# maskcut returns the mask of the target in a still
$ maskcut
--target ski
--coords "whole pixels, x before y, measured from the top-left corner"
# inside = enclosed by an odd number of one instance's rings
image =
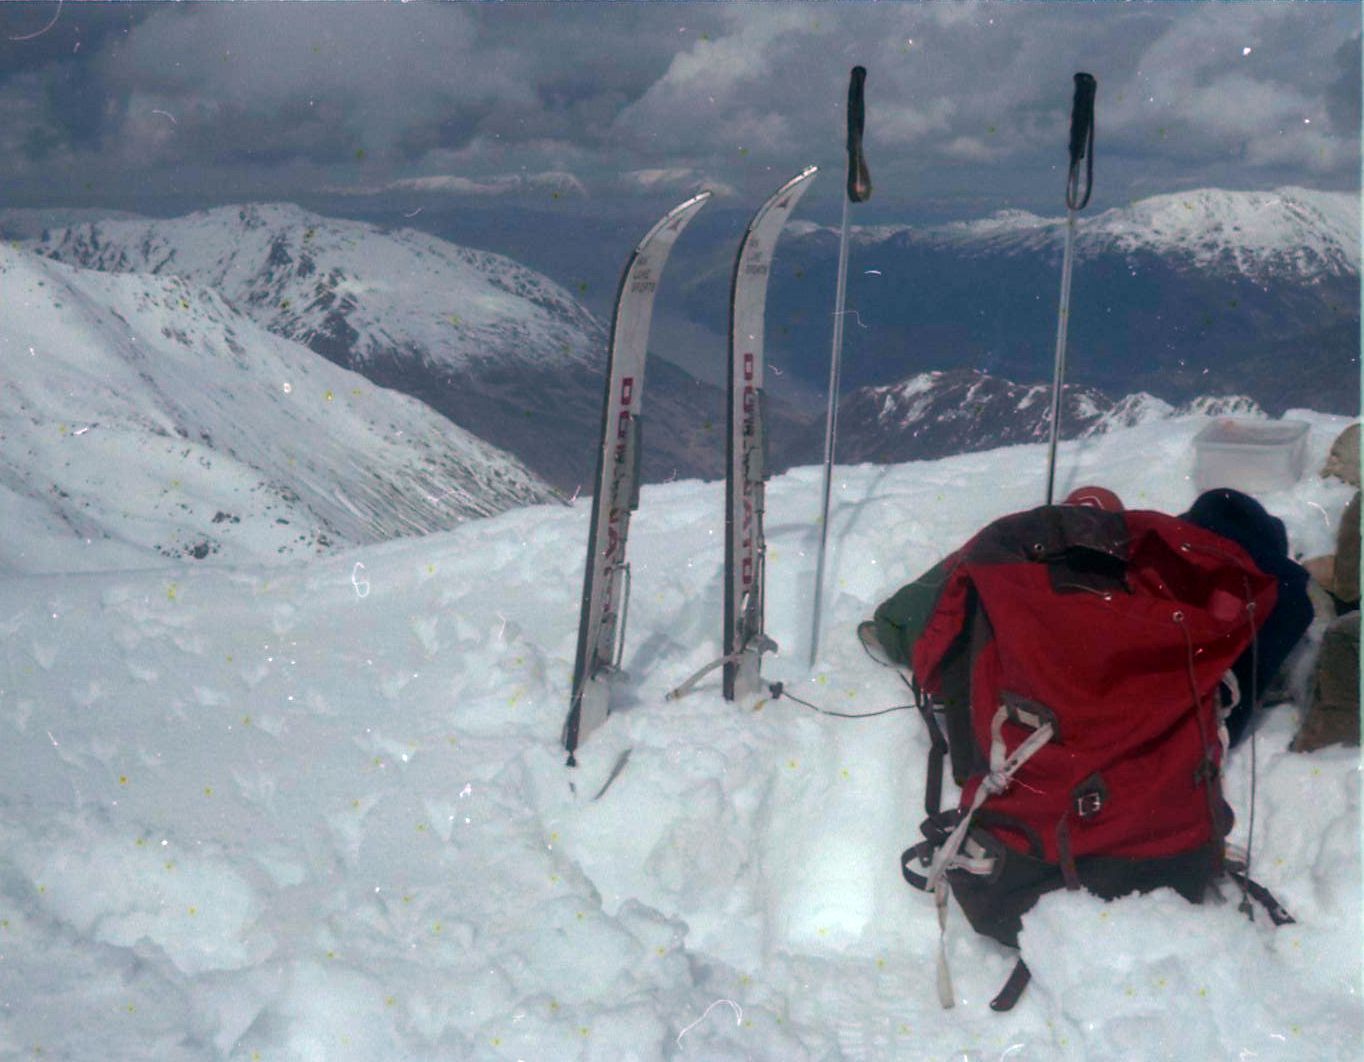
[[[676,238],[712,195],[704,191],[673,208],[653,226],[632,252],[622,275],[610,333],[602,425],[582,595],[579,632],[570,706],[561,737],[571,766],[576,765],[575,751],[582,740],[610,715],[610,677],[619,671],[627,616],[629,581],[626,544],[630,515],[638,506],[641,417],[645,362],[654,298],[662,271]]]
[[[748,226],[736,258],[731,290],[729,353],[729,397],[727,427],[726,544],[722,649],[724,653],[723,696],[732,702],[759,691],[761,654],[778,648],[764,633],[765,547],[763,528],[767,466],[764,376],[764,319],[772,253],[788,218],[818,171],[811,165],[783,185],[759,209]]]
[[[684,697],[706,676],[723,666],[723,695],[728,700],[740,699],[760,691],[760,654],[778,647],[764,632],[764,574],[765,548],[763,529],[765,483],[768,478],[764,402],[764,316],[772,252],[789,217],[818,169],[811,165],[782,185],[761,207],[749,223],[736,256],[731,288],[728,376],[729,395],[727,419],[726,536],[722,656],[707,664],[667,694],[667,701]]]

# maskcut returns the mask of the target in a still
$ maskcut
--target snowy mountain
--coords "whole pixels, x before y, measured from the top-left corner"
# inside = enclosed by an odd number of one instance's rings
[[[173,277],[116,275],[72,268],[20,250],[0,247],[0,292],[9,311],[0,327],[5,399],[0,412],[0,494],[13,523],[0,541],[0,569],[48,571],[69,553],[86,557],[85,566],[154,564],[166,558],[211,557],[231,562],[289,557],[450,528],[464,519],[551,499],[551,490],[517,461],[450,424],[416,401],[376,386],[237,314],[217,293]]]
[[[179,219],[90,223],[48,232],[35,245],[42,253],[102,269],[184,274],[213,287],[259,323],[385,385],[417,397],[467,430],[511,452],[565,493],[591,489],[601,405],[606,330],[563,287],[496,254],[465,249],[427,234],[317,216],[294,206],[221,208]],[[1078,394],[1149,395],[1177,410],[1206,395],[1243,396],[1274,415],[1294,405],[1352,414],[1358,405],[1358,207],[1351,195],[1284,189],[1272,194],[1204,190],[1081,215],[1067,378]],[[945,393],[933,406],[943,417],[930,429],[922,416],[892,444],[854,426],[844,436],[850,453],[888,461],[927,457],[1036,438],[1038,405],[1002,381],[1047,379],[1052,366],[1062,220],[1008,213],[979,221],[921,229],[887,226],[862,231],[853,249],[843,375],[846,395],[865,387],[886,389],[933,372],[972,401],[957,409]],[[766,332],[774,379],[815,394],[825,386],[837,237],[834,231],[796,220],[783,237],[771,284]],[[724,394],[657,357],[650,361],[643,476],[651,481],[723,475]],[[722,360],[734,235],[726,219],[703,217],[674,254],[665,283],[715,346],[688,354]],[[777,467],[820,460],[822,419],[773,401],[769,434]],[[618,237],[595,232],[547,261],[579,261]],[[868,394],[864,424],[869,430],[882,399]],[[529,230],[548,233],[554,220],[537,214]],[[512,222],[499,213],[486,241]],[[967,369],[1000,381],[976,386]]]
[[[1287,187],[1268,192],[1242,192],[1208,189],[1156,196],[1086,216],[1077,228],[1076,251],[1079,261],[1106,253],[1160,255],[1183,261],[1189,268],[1270,281],[1292,276],[1308,281],[1325,276],[1357,276],[1360,269],[1360,204],[1358,195]],[[1063,247],[1065,220],[1006,210],[981,220],[937,226],[918,233],[907,230],[882,232],[880,239],[900,237],[958,246],[970,253],[1022,254]]]
[[[100,208],[49,207],[45,208],[0,208],[0,237],[7,241],[35,240],[55,228],[66,228],[106,221],[135,221],[146,220],[143,215],[129,212]]]
[[[859,388],[844,396],[839,406],[839,462],[891,464],[994,449],[1003,446],[1048,440],[1050,427],[1051,384],[1024,385],[973,369],[918,374],[897,384]],[[1200,397],[1179,408],[1142,391],[1116,400],[1096,389],[1068,384],[1062,391],[1061,437],[1083,438],[1149,422],[1194,414],[1264,416],[1263,410],[1247,396]],[[822,440],[812,428],[781,452],[779,468],[816,463],[822,460]]]
[[[1358,195],[1287,188],[1268,193],[1207,190],[1153,197],[1121,208],[1102,209],[1102,172],[1092,207],[1079,215],[1069,334],[1068,380],[1118,395],[1146,391],[1178,407],[1204,394],[1246,394],[1275,415],[1292,405],[1352,414],[1359,409],[1360,208]],[[1014,211],[975,221],[926,227],[881,226],[857,232],[850,254],[843,377],[848,388],[889,385],[924,372],[972,368],[1019,381],[1051,376],[1065,221]],[[827,377],[830,309],[835,282],[838,236],[834,229],[798,221],[788,227],[768,302],[768,333],[788,372],[816,388]],[[687,307],[694,318],[719,328],[728,277],[724,255],[717,252],[712,260],[694,266]]]
[[[558,738],[569,697],[589,505],[525,507],[416,541],[390,541],[294,565],[0,577],[5,672],[0,703],[0,1052],[5,1058],[486,1062],[520,1059],[889,1062],[893,1059],[1253,1059],[1263,1062],[1356,1058],[1364,1030],[1358,972],[1361,945],[1359,749],[1291,753],[1312,641],[1292,665],[1294,700],[1264,710],[1255,748],[1238,746],[1227,760],[1225,794],[1236,812],[1235,844],[1254,838],[1255,873],[1297,919],[1281,929],[1239,913],[1235,896],[1193,907],[1168,889],[1103,903],[1085,892],[1052,892],[1025,916],[1021,945],[1034,979],[1013,1012],[988,1009],[1015,956],[971,931],[953,902],[945,937],[958,1003],[943,1011],[934,988],[940,929],[932,900],[903,883],[898,856],[918,838],[929,740],[912,710],[855,721],[814,714],[786,697],[743,706],[722,701],[718,679],[671,703],[664,692],[719,652],[722,484],[646,486],[631,535],[632,606],[615,711],[566,769]],[[813,704],[857,714],[906,703],[899,676],[867,659],[853,631],[881,600],[992,519],[1041,500],[1045,446],[1031,445],[910,465],[838,469],[830,525],[827,609],[819,666],[805,666],[820,495],[818,468],[774,478],[768,490],[767,629],[784,647],[763,672]],[[1208,420],[1190,415],[1061,445],[1062,489],[1101,481],[1133,505],[1180,513],[1193,501],[1191,439]],[[1351,489],[1311,475],[1263,501],[1284,522],[1295,554],[1325,553]],[[1344,419],[1296,412],[1310,423],[1309,468],[1317,468]],[[1,505],[0,539],[13,533],[14,507]]]
[[[594,317],[559,284],[500,255],[461,247],[421,232],[322,217],[287,203],[220,208],[173,219],[98,222],[45,232],[32,246],[43,255],[93,269],[180,277],[218,291],[226,301],[268,330],[296,341],[381,385],[417,397],[468,431],[512,453],[566,493],[584,486],[593,474],[604,377],[606,333]],[[723,461],[702,425],[713,417],[694,416],[696,380],[660,368],[647,396],[646,417],[668,428],[653,434],[643,470],[647,479],[719,473]],[[700,384],[710,403],[719,409],[719,393]]]
[[[559,286],[503,257],[455,246],[414,230],[384,231],[367,224],[324,218],[287,203],[218,208],[173,219],[96,222],[47,232],[34,246],[43,255],[96,270],[175,276],[212,288],[268,330],[292,338],[355,370],[405,352],[448,374],[491,363],[509,369],[532,365],[585,366],[598,356],[597,326],[589,314]]]

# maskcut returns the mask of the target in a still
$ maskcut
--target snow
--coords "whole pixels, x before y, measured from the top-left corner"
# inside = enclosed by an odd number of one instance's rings
[[[902,883],[897,857],[918,835],[927,738],[912,712],[856,721],[816,715],[786,699],[731,706],[712,683],[670,704],[663,693],[719,652],[723,484],[684,482],[646,487],[632,529],[633,592],[616,710],[567,770],[558,738],[568,701],[589,505],[525,507],[420,538],[373,543],[282,567],[249,563],[0,576],[0,851],[0,1056],[76,1059],[845,1059],[1350,1058],[1364,1035],[1361,1001],[1359,750],[1286,751],[1301,708],[1291,703],[1268,709],[1259,734],[1255,872],[1299,920],[1279,930],[1228,905],[1193,907],[1164,891],[1105,904],[1085,894],[1050,894],[1026,917],[1021,946],[1035,978],[1014,1012],[988,1010],[1013,961],[953,913],[946,938],[959,1002],[944,1012],[933,988],[938,932],[932,901]],[[1029,445],[917,464],[837,469],[822,660],[805,668],[820,470],[797,468],[769,485],[769,631],[784,647],[763,669],[806,700],[855,713],[905,702],[899,678],[866,658],[853,631],[879,601],[994,517],[1038,503],[1044,484],[1045,446]],[[1208,419],[1190,414],[1060,446],[1060,492],[1098,480],[1135,506],[1180,512],[1194,499],[1192,438]],[[1349,488],[1313,477],[1263,499],[1304,556],[1328,552]],[[1232,752],[1227,789],[1245,842],[1249,747]],[[1344,419],[1293,411],[1311,424],[1309,467],[1318,468]],[[1292,672],[1300,700],[1310,645]]]
[[[552,498],[551,489],[513,458],[448,422],[414,399],[381,388],[264,329],[226,304],[219,294],[172,277],[103,273],[70,267],[21,250],[0,246],[0,292],[14,312],[0,322],[5,401],[0,410],[0,501],[11,516],[0,539],[0,570],[39,572],[66,567],[155,566],[196,553],[236,563],[277,559],[451,527],[460,520]]]
[[[1324,272],[1359,272],[1360,263],[1360,211],[1358,195],[1286,187],[1267,192],[1231,192],[1209,189],[1151,197],[1122,210],[1108,210],[1096,216],[1091,242],[1112,243],[1125,252],[1145,247],[1172,249],[1187,254],[1203,267],[1225,264],[1249,276],[1263,273],[1268,265],[1275,262],[1301,276]]]
[[[1107,251],[1130,255],[1140,252],[1168,255],[1199,269],[1239,274],[1262,282],[1283,274],[1312,279],[1332,275],[1357,275],[1360,268],[1360,204],[1358,194],[1283,187],[1271,191],[1253,192],[1206,188],[1145,198],[1123,206],[1077,214],[1076,253],[1082,258]],[[874,243],[894,238],[977,251],[1023,252],[1062,247],[1067,221],[1062,217],[1045,217],[1012,208],[976,219],[925,227],[881,226],[854,230],[860,241]],[[802,237],[830,229],[809,222],[791,224],[792,231]]]
[[[600,325],[560,285],[500,255],[465,248],[411,229],[387,231],[366,223],[322,217],[294,205],[279,203],[221,207],[172,219],[103,221],[47,232],[32,248],[67,263],[107,271],[170,274],[219,291],[230,304],[268,330],[308,343],[341,345],[351,367],[379,358],[412,355],[451,371],[482,363],[592,365],[601,347]]]
[[[930,395],[943,377],[943,372],[928,372],[915,375],[897,384],[869,388],[870,393],[878,406],[877,422],[883,424],[893,418],[899,425],[907,425],[920,418],[931,403],[926,397],[915,403],[915,397]]]

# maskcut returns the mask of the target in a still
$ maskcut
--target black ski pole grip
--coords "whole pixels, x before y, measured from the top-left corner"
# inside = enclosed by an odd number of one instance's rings
[[[863,66],[855,66],[851,72],[848,94],[847,113],[847,141],[848,163],[847,192],[850,201],[854,203],[864,202],[870,198],[872,186],[862,147],[862,141],[865,119],[864,85],[867,71]]]
[[[1094,147],[1094,103],[1097,85],[1094,76],[1080,71],[1074,75],[1075,89],[1073,101],[1069,149],[1070,157],[1066,190],[1066,206],[1072,212],[1083,209],[1089,202],[1093,187]],[[1082,159],[1085,163],[1082,192],[1080,171]]]
[[[1081,72],[1074,74],[1075,88],[1073,100],[1069,147],[1070,161],[1071,166],[1075,167],[1081,159],[1085,157],[1087,146],[1091,144],[1094,124],[1094,106],[1097,84],[1095,78],[1088,73]]]

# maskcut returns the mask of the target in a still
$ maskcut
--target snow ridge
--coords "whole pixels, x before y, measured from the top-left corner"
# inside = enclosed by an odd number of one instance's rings
[[[840,457],[847,462],[895,463],[992,449],[996,447],[1044,440],[1049,436],[1050,384],[1022,384],[975,369],[921,372],[895,384],[860,388],[845,397],[840,406]],[[1062,391],[1062,438],[1090,438],[1124,428],[1190,415],[1265,417],[1262,407],[1246,396],[1201,396],[1178,407],[1142,391],[1115,401],[1098,389],[1068,383]]]
[[[1239,274],[1263,281],[1277,275],[1307,278],[1323,275],[1358,275],[1360,268],[1360,201],[1356,194],[1285,187],[1265,192],[1201,189],[1155,196],[1093,214],[1080,214],[1075,247],[1081,257],[1104,253],[1169,255],[1193,268]],[[956,247],[968,252],[1023,253],[1062,247],[1066,219],[1044,217],[1022,210],[1004,210],[980,219],[921,228],[902,226],[859,229],[858,238],[873,243],[888,239]],[[807,222],[792,229],[806,236],[822,228]]]
[[[231,304],[267,329],[303,343],[352,368],[376,358],[416,354],[443,370],[458,371],[477,363],[583,365],[600,350],[600,325],[567,291],[544,276],[494,253],[464,248],[411,229],[386,231],[371,224],[323,217],[288,203],[223,207],[166,220],[97,222],[48,232],[32,246],[44,256],[102,271],[173,275],[219,290]]]
[[[0,290],[14,313],[0,327],[6,370],[6,402],[0,413],[0,494],[24,524],[0,548],[0,568],[47,570],[77,539],[90,546],[91,563],[145,565],[163,558],[278,559],[450,528],[465,519],[553,498],[549,488],[511,457],[445,421],[419,402],[374,385],[242,316],[213,291],[171,276],[121,275],[72,268],[23,251],[0,247]]]

